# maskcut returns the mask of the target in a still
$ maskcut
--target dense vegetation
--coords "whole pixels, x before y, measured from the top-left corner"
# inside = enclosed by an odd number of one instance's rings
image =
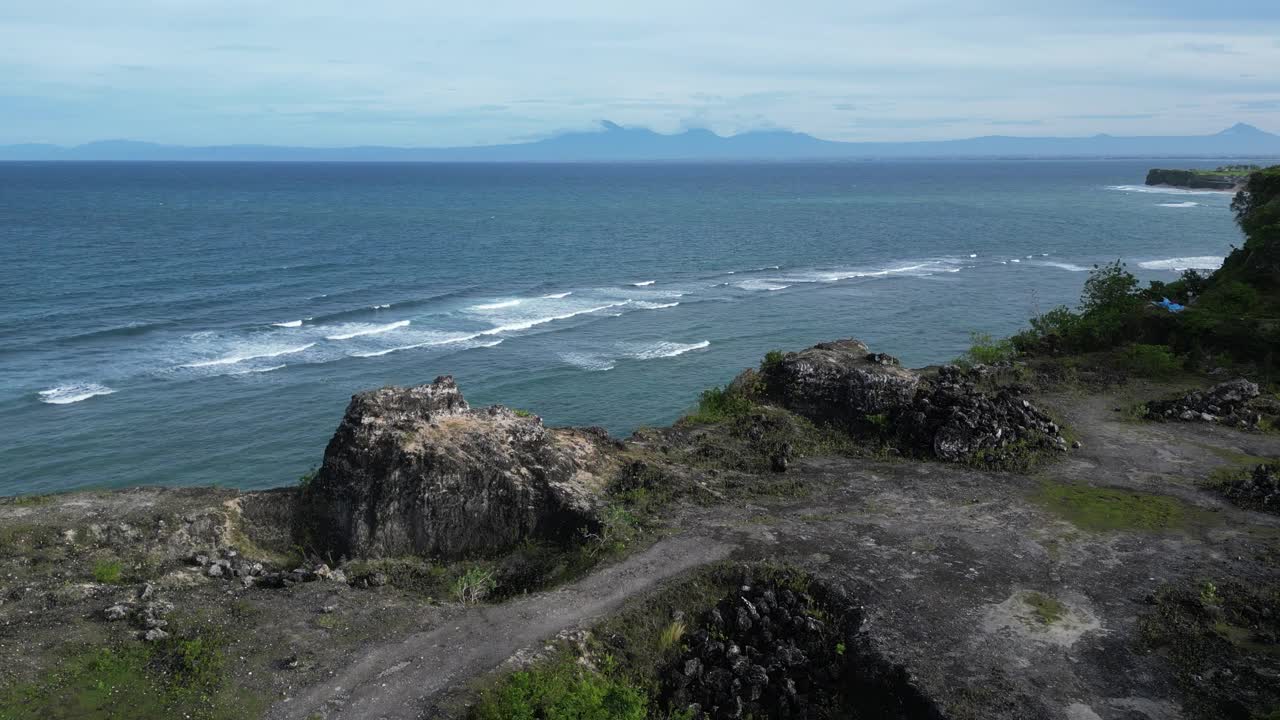
[[[1233,249],[1220,269],[1206,276],[1191,270],[1169,283],[1155,281],[1144,289],[1120,261],[1096,267],[1086,282],[1079,307],[1074,311],[1062,305],[1030,321],[1031,328],[1012,337],[1013,346],[1021,353],[1048,355],[1072,354],[1132,346],[1127,355],[1132,363],[1164,372],[1168,370],[1167,352],[1178,355],[1192,368],[1210,365],[1246,365],[1269,377],[1278,367],[1276,348],[1280,348],[1280,165],[1252,173],[1231,206],[1246,239],[1244,245]],[[1176,314],[1152,304],[1166,297],[1187,307]]]

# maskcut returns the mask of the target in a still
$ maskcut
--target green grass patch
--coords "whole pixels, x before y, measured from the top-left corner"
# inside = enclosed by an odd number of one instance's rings
[[[956,364],[966,368],[978,365],[994,365],[1010,362],[1019,354],[1011,338],[996,339],[989,333],[970,332],[970,346],[963,356],[956,359]]]
[[[751,412],[753,405],[749,398],[733,390],[719,387],[713,387],[701,393],[697,410],[682,418],[681,422],[689,424],[712,424],[743,416]]]
[[[123,564],[118,560],[113,559],[111,560],[103,560],[96,562],[92,570],[92,574],[96,582],[107,584],[118,584],[122,582],[123,578]]]
[[[1025,595],[1023,600],[1032,610],[1037,621],[1043,625],[1050,625],[1064,617],[1066,613],[1066,607],[1063,603],[1052,597],[1036,592],[1030,592]]]
[[[1045,508],[1082,529],[1094,531],[1120,531],[1125,530],[1153,532],[1177,529],[1187,525],[1192,514],[1185,504],[1173,497],[1116,489],[1048,482],[1041,486],[1034,499]]]
[[[259,717],[265,708],[261,698],[231,687],[225,680],[223,647],[218,639],[197,636],[175,637],[152,645],[131,642],[105,647],[81,648],[63,657],[56,667],[36,681],[0,689],[0,719],[9,720],[134,720],[175,717],[196,720],[238,720]]]
[[[560,653],[552,660],[511,674],[483,693],[469,716],[474,720],[644,720],[648,715],[648,698],[646,693],[616,676],[615,663],[607,656],[598,671],[580,665],[569,653]]]

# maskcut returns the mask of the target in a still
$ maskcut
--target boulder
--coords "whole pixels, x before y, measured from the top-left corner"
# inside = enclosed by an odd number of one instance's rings
[[[784,407],[814,421],[856,427],[866,426],[869,417],[895,412],[910,405],[920,380],[918,373],[902,368],[893,356],[871,352],[866,345],[854,338],[816,345],[803,351],[785,354],[780,361],[761,370],[771,397]]]
[[[415,554],[450,559],[499,551],[529,538],[559,539],[594,525],[598,499],[610,461],[606,439],[590,431],[547,429],[537,417],[519,414],[505,407],[470,408],[451,376],[442,376],[428,386],[388,387],[355,395],[326,450],[321,469],[307,487],[305,501],[311,530],[333,557],[379,557]]]
[[[1014,445],[1030,450],[1065,450],[1066,444],[1057,425],[1011,387],[988,393],[977,388],[978,371],[966,372],[948,365],[929,377],[900,366],[897,359],[883,353],[872,353],[866,345],[854,339],[819,344],[802,352],[790,353],[756,371],[747,371],[733,383],[738,389],[760,388],[768,399],[815,422],[840,426],[860,435],[874,435],[910,454],[952,461],[968,459],[987,451],[999,451]]]
[[[1147,404],[1147,417],[1157,420],[1178,420],[1190,422],[1213,422],[1236,427],[1256,427],[1262,418],[1262,414],[1250,408],[1251,402],[1260,395],[1259,386],[1242,377],[1215,385],[1205,391],[1193,391],[1173,400],[1155,401]]]

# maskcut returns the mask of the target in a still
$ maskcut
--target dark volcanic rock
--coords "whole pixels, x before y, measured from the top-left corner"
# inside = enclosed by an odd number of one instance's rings
[[[1009,387],[990,394],[978,389],[971,375],[949,365],[930,378],[903,367],[890,355],[871,353],[864,343],[851,339],[817,345],[797,353],[788,353],[779,360],[762,368],[758,377],[751,370],[735,379],[734,387],[745,388],[762,383],[767,398],[815,422],[835,424],[856,433],[877,435],[912,454],[955,461],[974,457],[988,451],[1002,451],[1012,447],[1031,450],[1063,450],[1066,446],[1057,424]]]
[[[1158,420],[1170,420],[1216,422],[1230,426],[1255,427],[1261,419],[1261,414],[1249,408],[1249,403],[1260,395],[1257,384],[1242,378],[1238,378],[1214,386],[1204,391],[1194,391],[1174,400],[1154,401],[1147,404],[1147,417]]]
[[[1280,464],[1259,464],[1250,472],[1238,478],[1223,483],[1221,490],[1229,499],[1241,506],[1280,514]]]
[[[943,717],[936,706],[915,687],[903,668],[885,660],[860,631],[863,615],[842,590],[811,583],[807,591],[788,581],[771,580],[755,583],[750,579],[701,617],[697,627],[688,637],[685,651],[663,670],[661,701],[671,711],[699,719],[855,717],[924,720]]]
[[[911,406],[895,417],[895,428],[899,436],[907,439],[909,448],[926,450],[940,459],[954,461],[972,457],[985,451],[996,451],[1018,444],[1033,450],[1063,450],[1067,447],[1058,426],[1046,415],[1011,389],[1006,388],[993,393],[979,391],[969,376],[953,365],[940,368],[937,377],[922,385]]]
[[[524,416],[501,406],[471,409],[451,377],[444,376],[427,385],[408,388],[390,387],[355,395],[326,450],[323,465],[305,493],[310,523],[332,556],[371,557],[419,554],[449,559],[504,549],[526,538],[560,538],[594,524],[597,494],[604,482],[600,472],[610,463],[599,435],[590,432],[546,429],[538,417]]]

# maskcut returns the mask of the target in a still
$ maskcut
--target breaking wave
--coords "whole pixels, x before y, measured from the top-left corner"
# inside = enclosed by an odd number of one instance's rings
[[[76,383],[39,391],[40,400],[45,403],[59,405],[76,403],[96,396],[112,394],[116,391],[104,385],[93,383]]]
[[[1218,256],[1192,256],[1190,257],[1179,257],[1138,262],[1138,266],[1145,269],[1175,271],[1179,272],[1191,269],[1200,270],[1215,270],[1222,266],[1225,258]]]
[[[324,339],[334,341],[341,341],[363,336],[385,333],[411,324],[411,320],[402,320],[384,325],[375,326],[363,325],[349,331],[334,335],[326,336]]]
[[[1192,201],[1185,201],[1182,202],[1159,203],[1158,207],[1179,208],[1187,208],[1199,206],[1199,203]]]
[[[287,328],[292,328],[301,327],[303,320],[292,320],[294,321],[289,321],[274,323],[271,324],[276,327]]]
[[[524,302],[522,299],[509,299],[492,303],[475,305],[469,308],[470,310],[481,311],[487,311],[511,307],[517,306]]]
[[[302,352],[314,346],[316,343],[309,343],[304,345],[267,352],[227,356],[216,359],[184,364],[179,366],[183,368],[196,368],[237,364],[248,360],[275,357]]]

